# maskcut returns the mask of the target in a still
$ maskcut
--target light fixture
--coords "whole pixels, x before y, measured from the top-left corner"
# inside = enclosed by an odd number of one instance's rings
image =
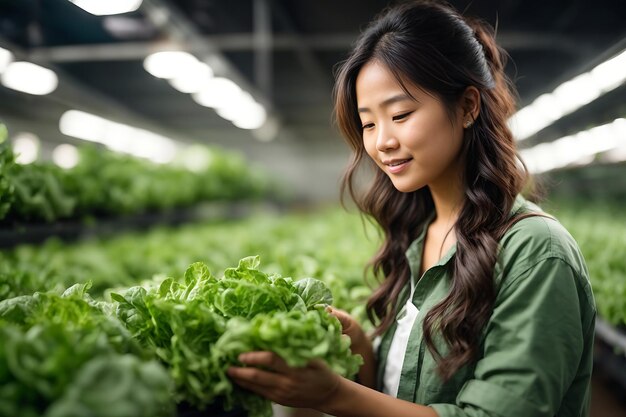
[[[54,149],[52,153],[52,159],[55,164],[65,169],[70,169],[77,165],[79,161],[79,154],[77,149],[75,146],[68,144],[61,144]]]
[[[56,74],[51,70],[29,62],[21,61],[10,63],[2,74],[1,80],[3,85],[9,88],[19,91],[35,95],[45,95],[50,93],[55,90],[58,85],[58,79]]]
[[[13,54],[8,50],[0,47],[0,73],[4,72],[7,67],[9,63],[13,61]]]
[[[137,10],[140,6],[143,0],[68,0],[72,3],[84,10],[94,15],[102,16],[103,15],[111,15],[131,12]]]
[[[12,147],[15,154],[16,154],[15,161],[20,164],[29,164],[37,160],[39,154],[40,142],[39,138],[35,134],[27,132],[21,132],[12,137]]]
[[[213,71],[206,63],[198,62],[197,63],[189,66],[181,71],[168,81],[174,88],[183,93],[195,93],[200,91],[207,86],[209,82],[213,77]]]
[[[168,79],[170,84],[179,91],[185,93],[191,93],[194,101],[203,106],[213,108],[219,116],[230,121],[237,127],[244,129],[259,129],[267,119],[267,112],[263,106],[254,100],[250,94],[242,89],[233,81],[224,77],[214,77],[213,70],[206,63],[198,61],[193,55],[180,51],[164,51],[153,53],[144,60],[144,68],[155,77]]]
[[[610,123],[579,132],[573,135],[566,136],[551,142],[539,144],[531,148],[521,150],[520,153],[530,172],[535,173],[541,173],[573,164],[588,163],[593,156],[597,154],[621,148],[626,147],[626,119],[620,118]]]
[[[233,124],[237,127],[244,129],[257,129],[261,127],[265,122],[267,118],[267,113],[264,107],[257,102],[247,103],[247,104],[241,108],[241,111],[233,121],[232,119]]]
[[[192,95],[193,98],[197,103],[206,107],[217,108],[225,108],[229,107],[229,103],[237,101],[243,93],[240,87],[235,83],[229,79],[222,77],[217,77],[210,80],[202,90]]]
[[[154,53],[145,58],[143,65],[146,70],[155,77],[160,78],[171,79],[186,73],[190,67],[197,66],[200,62],[192,55],[183,51],[163,51]]]
[[[215,109],[218,115],[227,120],[232,121],[237,120],[246,109],[256,104],[257,104],[249,93],[240,90],[238,93],[234,94],[234,93],[220,101]]]
[[[167,163],[173,159],[178,149],[176,142],[169,138],[149,131],[109,120],[78,110],[69,110],[62,115],[59,122],[59,129],[63,134],[92,142],[99,143],[114,151],[128,154],[147,159],[157,163]]]
[[[88,141],[102,143],[106,130],[107,120],[95,115],[90,114],[79,110],[67,110],[61,117],[59,123],[59,130],[65,135]]]
[[[560,85],[551,93],[541,95],[529,105],[519,110],[508,122],[517,140],[523,140],[528,138],[568,114],[572,113],[583,106],[593,101],[602,95],[618,87],[626,81],[626,49],[614,57],[600,64],[588,72],[579,75]]]
[[[253,99],[251,95],[243,90],[236,84],[227,78],[219,77],[211,80],[204,89],[193,95],[195,101],[204,106],[214,108],[218,115],[223,118],[230,121],[237,127],[244,129],[256,129],[262,126],[267,118],[267,113],[264,107]]]

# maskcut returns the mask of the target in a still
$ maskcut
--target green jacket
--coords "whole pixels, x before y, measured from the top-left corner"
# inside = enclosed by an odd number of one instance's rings
[[[493,313],[483,332],[478,360],[461,368],[448,382],[443,383],[435,371],[436,364],[422,337],[422,322],[429,310],[446,296],[451,281],[444,266],[452,260],[456,250],[456,245],[417,282],[413,300],[419,312],[411,332],[400,379],[398,398],[432,407],[442,417],[480,417],[484,416],[521,417],[585,417],[589,415],[590,385],[596,310],[585,263],[575,240],[558,222],[549,218],[535,216],[518,221],[500,240],[500,251],[494,272],[498,292]],[[411,244],[406,253],[414,281],[420,270],[422,248],[427,222],[421,235]],[[395,330],[395,324],[382,338],[378,351],[378,386],[380,390],[390,344]],[[538,207],[518,196],[512,212],[541,211]],[[404,304],[408,295],[408,289],[399,300],[400,305]],[[443,344],[438,346],[440,352],[447,352]]]

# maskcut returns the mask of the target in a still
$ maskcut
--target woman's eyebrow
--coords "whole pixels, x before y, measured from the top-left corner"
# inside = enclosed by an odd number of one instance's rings
[[[399,94],[395,96],[393,96],[383,101],[380,105],[380,107],[386,107],[394,103],[407,100],[414,101],[413,99],[406,94]],[[358,110],[359,113],[367,112],[371,112],[370,108],[364,107],[359,107]]]

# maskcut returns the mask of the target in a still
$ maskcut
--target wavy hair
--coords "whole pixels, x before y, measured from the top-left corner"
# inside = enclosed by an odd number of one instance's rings
[[[376,326],[375,336],[384,333],[391,325],[397,312],[398,297],[410,278],[410,271],[405,252],[435,207],[428,187],[407,193],[399,192],[385,173],[378,168],[368,189],[363,192],[357,185],[357,173],[360,167],[371,162],[364,150],[361,124],[357,110],[356,79],[362,67],[373,60],[388,68],[405,90],[407,82],[418,86],[441,100],[451,116],[459,104],[462,95],[468,86],[475,86],[480,93],[480,112],[471,129],[465,129],[461,154],[464,159],[464,202],[454,228],[457,238],[457,252],[449,266],[452,278],[449,295],[429,311],[423,322],[425,342],[438,363],[438,373],[446,381],[463,365],[477,358],[480,336],[492,312],[497,292],[493,276],[498,250],[498,242],[512,224],[528,215],[509,216],[516,197],[528,183],[529,175],[517,152],[513,136],[506,122],[514,112],[516,99],[513,86],[504,73],[506,54],[496,45],[493,28],[479,20],[464,18],[448,4],[430,1],[414,1],[387,9],[364,30],[348,58],[337,68],[334,92],[334,119],[353,152],[342,182],[342,195],[349,195],[364,214],[374,219],[381,226],[385,241],[368,265],[382,282],[367,302],[367,314]],[[440,334],[449,349],[444,358],[434,344],[435,334]]]

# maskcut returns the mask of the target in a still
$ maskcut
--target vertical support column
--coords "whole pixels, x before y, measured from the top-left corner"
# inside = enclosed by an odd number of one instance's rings
[[[272,79],[273,62],[272,61],[272,30],[271,13],[269,0],[254,0],[253,7],[253,19],[254,27],[253,32],[255,49],[254,56],[255,81],[259,89],[268,102],[266,103],[269,108],[273,108],[273,98],[272,94],[273,90]]]

